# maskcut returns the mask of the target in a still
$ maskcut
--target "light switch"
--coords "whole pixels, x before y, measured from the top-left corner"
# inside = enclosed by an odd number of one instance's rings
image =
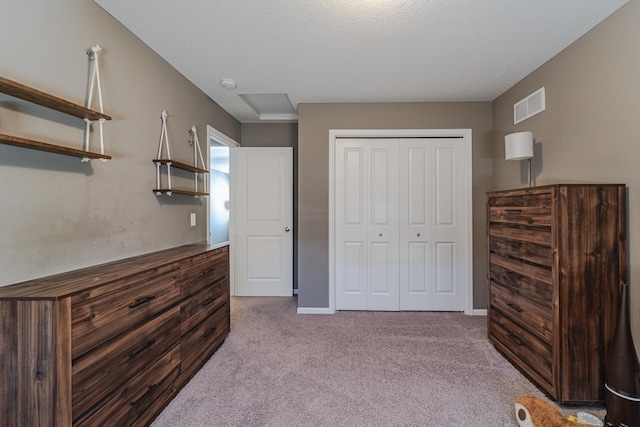
[[[190,223],[191,227],[195,227],[196,225],[196,213],[191,213],[190,216]]]

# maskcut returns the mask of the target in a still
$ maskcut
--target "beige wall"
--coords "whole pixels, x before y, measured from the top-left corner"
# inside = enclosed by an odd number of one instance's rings
[[[299,122],[298,143],[299,174],[298,193],[298,269],[299,307],[329,307],[328,246],[328,191],[329,129],[472,129],[473,159],[473,227],[474,308],[486,309],[485,204],[485,192],[491,189],[492,183],[493,141],[491,104],[487,102],[470,102],[466,103],[389,103],[367,104],[299,104],[298,109]]]
[[[505,162],[504,157],[504,135],[517,130],[533,131],[536,143],[535,158],[533,162],[536,184],[567,182],[590,182],[623,183],[628,186],[628,231],[632,321],[636,344],[640,344],[640,214],[640,72],[640,0],[632,0],[609,18],[494,101],[493,112],[495,133],[494,146],[494,183],[496,188],[520,187],[523,183],[519,162]],[[513,104],[543,86],[546,91],[546,112],[513,126]]]
[[[243,123],[241,126],[241,134],[242,146],[249,147],[296,147],[298,136],[298,123]]]
[[[0,285],[7,284],[156,250],[206,240],[205,200],[182,196],[158,197],[151,192],[155,182],[155,170],[152,160],[156,155],[160,131],[160,114],[164,108],[169,112],[168,127],[173,159],[188,161],[193,158],[187,142],[189,127],[197,125],[201,143],[206,142],[206,124],[210,125],[239,141],[241,125],[91,0],[23,0],[2,8],[0,31],[0,76],[15,80],[80,104],[84,103],[88,70],[86,49],[97,44],[103,47],[100,66],[105,112],[114,118],[105,124],[106,151],[114,158],[108,162],[82,163],[76,158],[4,145],[0,145]],[[0,95],[0,132],[82,148],[84,121]],[[199,226],[190,228],[188,215],[196,212]],[[180,173],[176,173],[176,183],[188,185]]]

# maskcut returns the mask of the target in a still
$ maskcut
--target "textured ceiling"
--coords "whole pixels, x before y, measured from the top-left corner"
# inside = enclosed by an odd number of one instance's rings
[[[255,94],[287,94],[294,108],[300,103],[343,102],[392,102],[491,101],[588,31],[629,0],[135,0],[94,0],[208,95],[241,122],[259,122],[259,115],[238,95]],[[222,78],[232,78],[238,83],[236,89],[225,89],[219,85]]]

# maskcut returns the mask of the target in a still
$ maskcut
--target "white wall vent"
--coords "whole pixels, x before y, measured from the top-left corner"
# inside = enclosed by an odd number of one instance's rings
[[[537,114],[545,110],[545,88],[543,87],[522,100],[514,104],[514,125]]]

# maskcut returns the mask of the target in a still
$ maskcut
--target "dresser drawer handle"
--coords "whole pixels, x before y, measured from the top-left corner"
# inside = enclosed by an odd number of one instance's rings
[[[201,276],[204,276],[215,272],[216,268],[211,268],[213,269],[208,269],[203,271],[201,274]]]
[[[129,309],[134,309],[146,303],[147,303],[156,298],[156,296],[146,296],[148,297],[141,298],[134,301],[133,304],[129,305]]]
[[[203,333],[203,338],[205,339],[210,337],[211,336],[216,332],[217,328],[218,327],[214,327],[209,330],[204,334]]]
[[[134,407],[140,403],[157,385],[158,384],[153,384],[149,386],[146,392],[137,400],[133,402],[130,402],[130,406]]]
[[[513,208],[509,209],[505,209],[505,212],[510,213],[521,213],[522,211],[522,209],[516,209]]]
[[[523,344],[523,342],[516,336],[512,334],[507,334],[507,336],[508,338],[519,346],[522,346]]]
[[[507,307],[508,306],[512,309],[519,313],[522,313],[523,311],[523,309],[516,305],[512,303],[507,303]]]
[[[128,354],[129,358],[132,359],[133,359],[141,353],[152,346],[156,343],[156,339],[149,341],[140,349],[134,352]]]
[[[211,297],[203,302],[202,305],[202,307],[206,307],[212,303],[218,298],[214,296],[215,297]]]

